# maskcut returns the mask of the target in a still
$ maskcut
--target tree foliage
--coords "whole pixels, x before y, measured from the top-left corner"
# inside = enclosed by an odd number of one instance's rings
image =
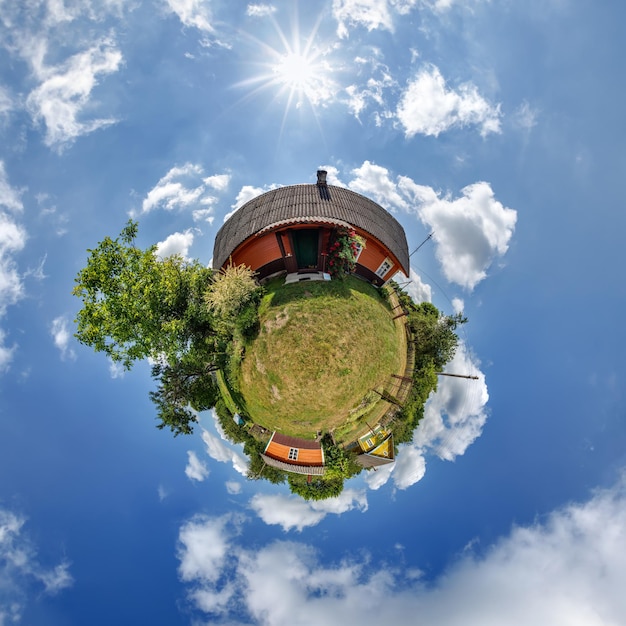
[[[164,355],[168,361],[174,361],[187,351],[192,342],[213,332],[207,310],[199,306],[200,295],[204,292],[213,272],[196,261],[187,261],[177,255],[160,260],[155,256],[156,245],[143,250],[135,245],[138,224],[130,220],[116,239],[106,238],[90,251],[86,267],[78,273],[73,294],[82,300],[83,306],[76,318],[77,327],[76,338],[81,342],[107,354],[113,361],[121,363],[126,369],[130,369],[134,361],[149,357],[156,360]]]
[[[288,478],[288,482],[291,492],[301,496],[307,500],[321,500],[339,496],[343,490],[343,477],[337,476],[328,478],[324,476],[308,476],[297,474],[289,474]]]
[[[234,322],[237,316],[247,304],[254,300],[261,290],[255,280],[253,271],[249,267],[242,265],[231,265],[221,270],[214,275],[205,296],[208,308],[221,320]]]
[[[176,436],[180,434],[190,434],[193,430],[193,426],[197,421],[196,412],[210,409],[215,405],[219,397],[219,391],[212,375],[215,366],[209,361],[204,361],[198,354],[193,353],[173,362],[162,362],[154,364],[152,368],[152,375],[159,383],[156,391],[149,392],[150,397],[157,407],[158,417],[161,421],[157,428],[169,427]]]

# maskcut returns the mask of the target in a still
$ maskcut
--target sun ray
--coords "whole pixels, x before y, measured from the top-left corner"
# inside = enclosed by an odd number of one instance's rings
[[[330,48],[318,40],[318,32],[322,16],[318,17],[307,37],[302,37],[296,9],[293,16],[289,36],[284,31],[273,15],[269,18],[277,36],[277,47],[273,46],[248,33],[241,34],[260,50],[260,60],[255,63],[258,68],[258,72],[234,86],[252,89],[241,101],[248,100],[267,90],[275,91],[273,102],[284,101],[285,105],[281,123],[281,134],[286,125],[290,111],[308,105],[318,119],[317,109],[331,103],[338,88],[332,76],[333,72],[326,58]]]

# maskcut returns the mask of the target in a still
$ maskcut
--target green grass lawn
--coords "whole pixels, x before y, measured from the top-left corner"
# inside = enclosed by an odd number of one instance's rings
[[[259,309],[261,325],[259,336],[248,345],[239,373],[239,388],[245,402],[245,410],[253,421],[267,428],[295,436],[312,437],[318,430],[329,431],[346,423],[374,388],[386,386],[392,374],[404,372],[406,348],[388,305],[370,284],[349,276],[344,281],[310,282],[282,286],[282,280],[270,283]]]

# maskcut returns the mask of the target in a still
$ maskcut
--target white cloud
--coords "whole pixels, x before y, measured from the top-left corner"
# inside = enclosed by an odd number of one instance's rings
[[[334,18],[338,21],[337,34],[342,38],[349,37],[350,27],[361,26],[370,31],[377,29],[383,29],[393,32],[394,28],[393,19],[396,14],[402,16],[406,15],[415,8],[426,8],[436,13],[441,13],[452,7],[456,3],[460,3],[464,7],[473,0],[333,0],[332,10]]]
[[[488,182],[478,182],[461,189],[462,196],[458,198],[442,197],[430,187],[418,185],[406,177],[399,177],[399,186],[405,194],[413,199],[416,211],[422,222],[430,227],[434,232],[433,238],[436,244],[436,255],[448,280],[456,283],[470,290],[487,275],[487,270],[496,258],[504,255],[508,249],[508,245],[513,233],[517,219],[516,211],[505,207],[496,199]]]
[[[423,282],[420,276],[411,267],[410,272],[410,282],[406,283],[409,279],[401,272],[398,272],[394,278],[397,283],[401,285],[402,289],[408,293],[416,304],[424,302],[432,302],[432,289],[430,285]]]
[[[398,84],[389,67],[377,59],[380,53],[377,49],[373,49],[369,58],[358,57],[355,61],[359,69],[355,78],[355,82],[345,88],[348,98],[346,103],[351,113],[360,121],[362,115],[370,105],[377,106],[378,110],[374,113],[374,121],[379,127],[384,119],[393,119],[395,116],[388,106],[387,101],[394,99]],[[357,79],[363,75],[365,82],[360,84]]]
[[[337,33],[340,38],[345,38],[349,36],[350,27],[357,26],[365,27],[369,31],[381,28],[386,30],[393,31],[393,22],[389,6],[387,0],[333,0],[332,9],[333,15],[338,23]]]
[[[82,113],[87,107],[91,93],[96,85],[98,76],[112,73],[118,70],[122,62],[122,55],[110,39],[102,39],[87,50],[74,55],[58,66],[48,68],[41,66],[38,72],[41,84],[28,95],[27,107],[36,122],[43,121],[46,126],[46,145],[59,148],[78,137],[115,122],[113,118],[103,118],[81,121]]]
[[[13,357],[16,347],[15,345],[8,347],[5,342],[6,340],[6,335],[4,331],[0,328],[0,373],[6,372]]]
[[[365,476],[365,481],[369,488],[373,490],[377,490],[385,484],[387,483],[392,473],[395,468],[395,464],[388,464],[377,469],[377,471],[368,471]]]
[[[224,519],[196,518],[181,528],[180,575],[195,591],[207,593],[209,612],[224,611],[230,606],[234,609],[232,617],[267,626],[293,624],[294,615],[301,616],[301,623],[337,625],[352,623],[356,614],[365,626],[380,623],[380,607],[385,607],[385,622],[399,624],[421,623],[442,626],[501,624],[524,626],[528,624],[609,625],[626,623],[626,600],[623,593],[623,582],[626,578],[626,494],[623,482],[612,489],[598,492],[587,503],[567,505],[549,515],[544,522],[514,529],[478,556],[470,548],[441,575],[425,584],[422,576],[415,576],[415,567],[408,568],[400,564],[373,563],[370,557],[338,559],[331,563],[322,563],[318,551],[305,543],[280,541],[248,549],[236,544],[230,527]],[[190,598],[201,608],[202,593],[190,594]]]
[[[263,17],[271,15],[276,12],[276,7],[272,5],[266,4],[250,4],[247,6],[246,13],[247,15],[253,17]]]
[[[23,204],[21,198],[22,191],[16,189],[10,185],[7,176],[5,166],[3,161],[0,161],[0,205],[12,211],[23,211]]]
[[[454,313],[456,314],[460,314],[464,312],[464,309],[465,305],[463,299],[457,298],[459,297],[454,297],[451,301],[453,308]]]
[[[461,84],[456,91],[447,88],[445,81],[438,68],[431,65],[423,68],[414,79],[410,81],[399,102],[396,113],[398,118],[404,129],[406,137],[410,138],[417,134],[437,136],[455,126],[462,127],[475,124],[480,127],[483,137],[492,132],[500,132],[500,107],[492,105],[479,94],[475,85],[468,83]]]
[[[68,328],[68,322],[66,316],[59,316],[53,320],[50,327],[50,331],[55,345],[60,351],[62,360],[75,360],[76,356],[75,352],[69,345],[72,338],[72,334]]]
[[[484,375],[479,369],[479,364],[468,351],[464,343],[460,342],[454,357],[446,367],[444,371],[457,374],[478,376],[478,380],[440,376],[437,391],[429,399],[426,405],[424,416],[414,433],[413,443],[417,447],[432,451],[442,459],[451,460],[464,453],[471,443],[480,435],[487,418],[486,407],[489,397]]]
[[[179,546],[178,555],[181,562],[178,569],[181,579],[186,582],[196,580],[205,583],[214,583],[219,579],[226,560],[228,549],[228,538],[230,534],[226,532],[226,526],[230,521],[229,517],[211,518],[199,514],[183,525],[179,534]]]
[[[43,592],[49,595],[54,595],[73,584],[73,579],[69,572],[69,563],[64,561],[50,568],[43,565],[39,562],[36,548],[24,531],[25,519],[9,510],[0,507],[0,624],[18,623],[26,605],[34,601],[39,592],[39,587],[43,586]]]
[[[352,170],[352,174],[356,176],[349,184],[350,189],[358,192],[374,200],[388,210],[402,209],[409,210],[409,205],[406,200],[400,192],[399,186],[391,178],[389,171],[385,168],[372,163],[366,159],[361,166]]]
[[[347,185],[341,181],[339,175],[339,171],[337,167],[329,165],[323,165],[318,168],[320,170],[325,170],[327,173],[327,183],[333,185],[341,187],[347,187]]]
[[[234,481],[226,481],[225,485],[226,487],[227,492],[232,495],[237,495],[241,493],[242,491],[242,487],[241,483]]]
[[[184,26],[196,28],[201,31],[212,33],[214,30],[211,24],[211,18],[210,3],[204,0],[166,0],[171,11],[176,14]]]
[[[201,461],[193,451],[187,451],[188,459],[188,463],[185,469],[185,474],[190,480],[194,480],[200,482],[204,481],[209,476],[209,470],[204,462]]]
[[[275,525],[280,525],[285,532],[295,528],[300,532],[305,527],[316,525],[329,513],[340,514],[358,507],[362,511],[367,511],[367,499],[364,491],[351,489],[346,489],[337,497],[319,501],[306,501],[299,497],[280,494],[257,494],[250,500],[250,506],[266,524]]]
[[[179,255],[184,259],[188,259],[188,255],[189,249],[193,243],[194,239],[194,234],[190,229],[182,233],[177,232],[170,235],[163,241],[157,243],[156,248],[155,255],[161,259],[164,259],[173,255]]]
[[[231,205],[232,210],[224,216],[224,223],[245,203],[268,190],[275,188],[275,185],[264,189],[247,185],[244,185],[238,193],[234,204]]]
[[[232,463],[235,470],[244,476],[247,476],[248,468],[248,461],[245,456],[236,451],[232,446],[223,439],[218,438],[207,430],[203,430],[202,434],[202,438],[206,446],[207,452],[210,457],[219,462],[228,463]]]
[[[425,476],[426,466],[425,459],[421,450],[415,447],[409,445],[405,445],[400,448],[393,471],[393,476],[394,484],[400,489],[405,489],[421,480]]]
[[[192,208],[192,214],[194,221],[212,221],[213,205],[218,202],[218,198],[210,191],[224,192],[227,188],[230,180],[230,174],[218,174],[205,177],[202,166],[188,162],[181,166],[172,167],[147,194],[142,203],[141,213],[147,213],[155,209],[160,208],[168,211]]]
[[[369,472],[365,479],[370,489],[378,489],[392,478],[396,488],[405,489],[422,479],[426,470],[426,455],[433,454],[444,460],[452,461],[458,456],[463,455],[467,449],[480,435],[487,418],[486,407],[489,397],[484,375],[479,368],[480,364],[468,351],[466,345],[461,341],[453,358],[446,366],[445,371],[454,374],[477,376],[477,380],[443,376],[439,376],[437,391],[430,396],[425,407],[424,415],[414,432],[412,444],[400,444],[395,464],[381,469],[375,473]]]
[[[15,221],[11,213],[22,211],[23,207],[21,196],[22,191],[11,186],[7,177],[3,161],[0,161],[0,207],[5,207],[9,212],[0,210],[0,317],[6,313],[7,307],[12,305],[19,301],[24,295],[24,289],[22,276],[18,269],[14,255],[25,247],[27,236],[25,229]],[[0,328],[0,372],[6,371],[15,351],[15,345],[11,346],[6,345],[6,333]]]
[[[218,191],[224,191],[227,189],[231,179],[231,174],[217,174],[219,175],[214,175],[204,178],[204,183],[208,186]]]
[[[478,182],[467,186],[461,190],[462,196],[455,199],[436,191],[430,187],[417,184],[410,177],[400,176],[394,179],[387,168],[366,161],[351,172],[355,176],[349,184],[350,188],[371,198],[389,210],[400,210],[416,213],[422,222],[434,231],[433,240],[436,245],[436,255],[448,280],[471,290],[487,276],[487,271],[496,258],[501,257],[506,253],[517,219],[517,211],[505,207],[496,198],[488,182]]]

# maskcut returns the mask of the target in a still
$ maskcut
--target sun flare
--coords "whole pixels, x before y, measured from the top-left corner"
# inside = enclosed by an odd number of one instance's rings
[[[327,57],[330,51],[330,47],[317,40],[317,25],[307,39],[302,38],[298,27],[294,26],[290,37],[286,36],[278,24],[274,22],[280,43],[280,47],[274,47],[252,36],[248,38],[261,48],[262,53],[257,64],[262,69],[257,74],[239,84],[243,86],[256,86],[250,96],[264,90],[275,90],[275,99],[286,99],[285,116],[292,106],[299,108],[307,102],[314,109],[331,101],[336,91],[332,67]]]

